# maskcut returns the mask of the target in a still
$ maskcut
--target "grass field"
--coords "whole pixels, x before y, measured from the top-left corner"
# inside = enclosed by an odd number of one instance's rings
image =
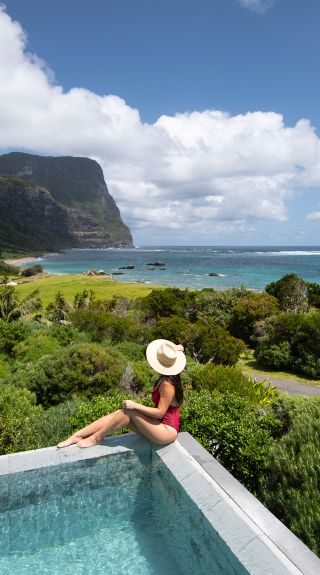
[[[151,292],[153,288],[159,286],[149,286],[141,284],[125,283],[105,279],[104,276],[61,275],[43,275],[38,279],[35,275],[31,281],[27,281],[16,286],[16,292],[21,299],[36,289],[39,289],[40,295],[45,308],[49,303],[54,301],[55,295],[60,291],[68,302],[72,303],[75,294],[87,289],[93,291],[97,299],[110,299],[115,295],[121,295],[133,299],[146,296]]]

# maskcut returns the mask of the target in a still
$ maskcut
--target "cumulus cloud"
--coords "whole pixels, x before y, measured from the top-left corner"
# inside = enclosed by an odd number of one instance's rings
[[[172,230],[171,238],[192,237],[192,243],[214,240],[236,230],[243,233],[250,228],[249,222],[259,219],[285,221],[287,217],[286,201],[302,188],[320,185],[320,146],[319,139],[308,120],[300,120],[294,127],[286,127],[281,114],[256,112],[233,116],[218,110],[208,110],[160,117],[154,124],[142,123],[138,110],[131,107],[121,98],[115,95],[100,96],[81,87],[65,92],[62,87],[53,83],[53,77],[44,62],[26,51],[26,37],[19,23],[13,21],[2,7],[0,14],[0,148],[23,149],[36,151],[42,154],[87,156],[95,159],[102,165],[109,188],[133,234],[151,240],[151,233],[166,241],[166,230]]]
[[[241,6],[245,8],[260,14],[264,14],[275,4],[275,0],[238,0]]]
[[[320,220],[320,211],[314,211],[307,214],[306,219],[309,220]],[[320,203],[319,206],[320,208]]]

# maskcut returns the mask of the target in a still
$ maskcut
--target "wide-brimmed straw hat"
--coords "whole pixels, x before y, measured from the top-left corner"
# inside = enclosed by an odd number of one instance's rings
[[[149,364],[155,371],[162,375],[176,375],[184,369],[186,363],[186,359],[185,355],[182,351],[178,351],[175,344],[165,339],[156,339],[149,344],[146,351],[146,357]]]

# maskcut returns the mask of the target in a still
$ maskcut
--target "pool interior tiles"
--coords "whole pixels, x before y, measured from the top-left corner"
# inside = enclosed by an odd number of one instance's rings
[[[303,545],[305,570],[298,569],[293,557],[287,557],[247,515],[203,467],[211,456],[198,449],[198,444],[187,434],[180,434],[178,442],[166,447],[154,447],[134,434],[106,439],[103,445],[84,450],[75,446],[62,450],[51,448],[0,457],[0,575],[29,575],[33,574],[92,575],[113,574],[122,575],[176,575],[182,574],[209,575],[291,575],[319,573],[320,560]],[[190,454],[199,454],[198,461]],[[290,536],[301,542],[287,530]]]

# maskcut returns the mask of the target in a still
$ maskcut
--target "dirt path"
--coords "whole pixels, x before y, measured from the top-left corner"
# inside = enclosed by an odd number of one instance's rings
[[[285,379],[275,378],[268,375],[264,375],[250,374],[254,380],[259,381],[266,379],[274,385],[282,392],[286,392],[291,395],[320,396],[320,385],[314,385],[301,383],[294,380],[289,379]],[[245,374],[249,375],[248,373]]]

